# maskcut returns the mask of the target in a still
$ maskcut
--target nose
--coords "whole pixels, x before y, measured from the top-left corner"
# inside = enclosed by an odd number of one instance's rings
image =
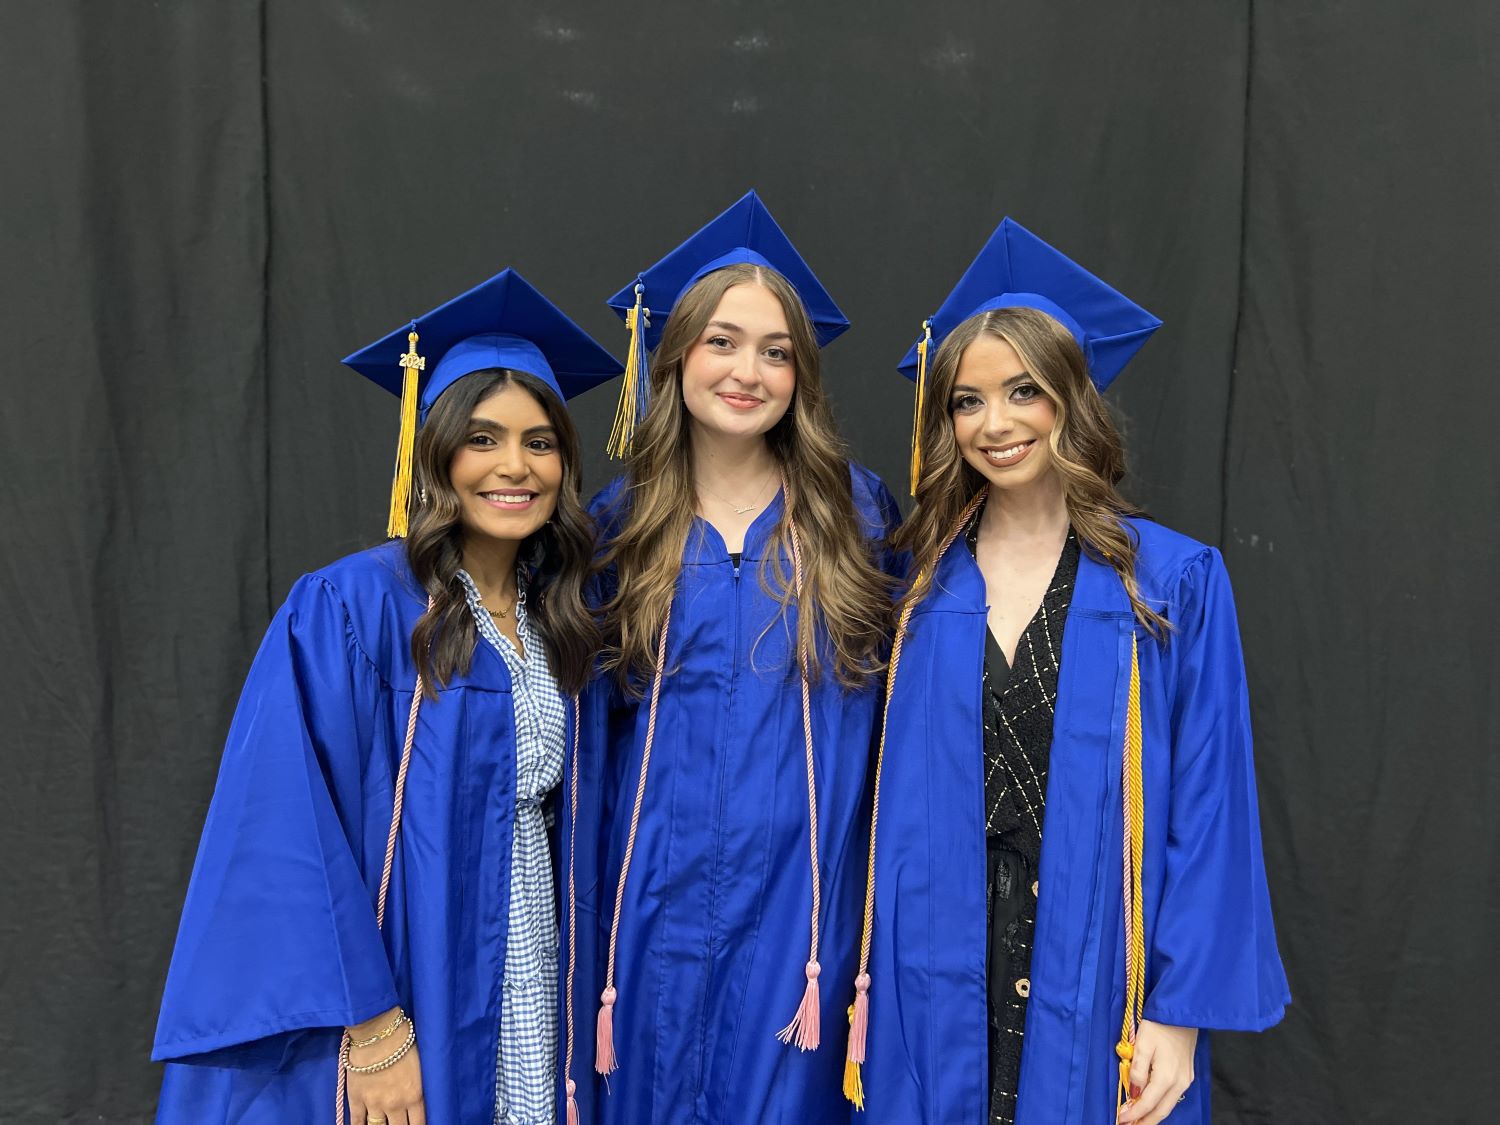
[[[746,348],[741,350],[736,358],[731,374],[740,383],[744,386],[750,387],[758,383],[758,356],[753,349]]]
[[[527,475],[528,467],[520,441],[512,438],[501,442],[496,454],[494,468],[498,474],[512,480],[517,480]]]
[[[1012,426],[1012,421],[1007,396],[1001,395],[987,406],[984,425],[984,435],[989,438],[997,438],[1002,437],[1008,433]]]

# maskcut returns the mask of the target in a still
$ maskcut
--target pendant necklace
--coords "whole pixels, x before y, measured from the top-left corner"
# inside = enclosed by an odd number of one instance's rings
[[[754,510],[762,505],[761,497],[763,496],[767,486],[776,475],[774,469],[767,477],[758,490],[754,501],[747,506],[740,506],[723,496],[700,481],[695,482],[697,487],[731,508],[736,515],[742,515]]]

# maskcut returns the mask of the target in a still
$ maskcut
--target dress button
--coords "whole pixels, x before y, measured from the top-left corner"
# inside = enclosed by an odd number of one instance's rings
[[[1024,998],[1029,997],[1030,991],[1030,982],[1028,978],[1021,978],[1016,982],[1015,987],[1017,994]]]

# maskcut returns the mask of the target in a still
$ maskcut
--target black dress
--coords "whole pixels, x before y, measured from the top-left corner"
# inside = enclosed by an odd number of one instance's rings
[[[1064,628],[1078,566],[1080,548],[1071,529],[1048,589],[1017,644],[1013,668],[987,628],[982,705],[983,713],[987,867],[990,1121],[1002,1125],[1014,1122],[1029,981],[1047,777]],[[978,519],[966,537],[971,552],[977,548]]]

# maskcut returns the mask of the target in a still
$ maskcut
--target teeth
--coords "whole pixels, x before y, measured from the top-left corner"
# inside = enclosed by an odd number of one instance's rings
[[[1002,451],[987,451],[987,456],[993,460],[1006,460],[1013,459],[1028,448],[1028,444],[1021,444]]]
[[[523,504],[532,500],[532,493],[508,493],[493,492],[481,494],[485,499],[496,502],[514,504]]]

